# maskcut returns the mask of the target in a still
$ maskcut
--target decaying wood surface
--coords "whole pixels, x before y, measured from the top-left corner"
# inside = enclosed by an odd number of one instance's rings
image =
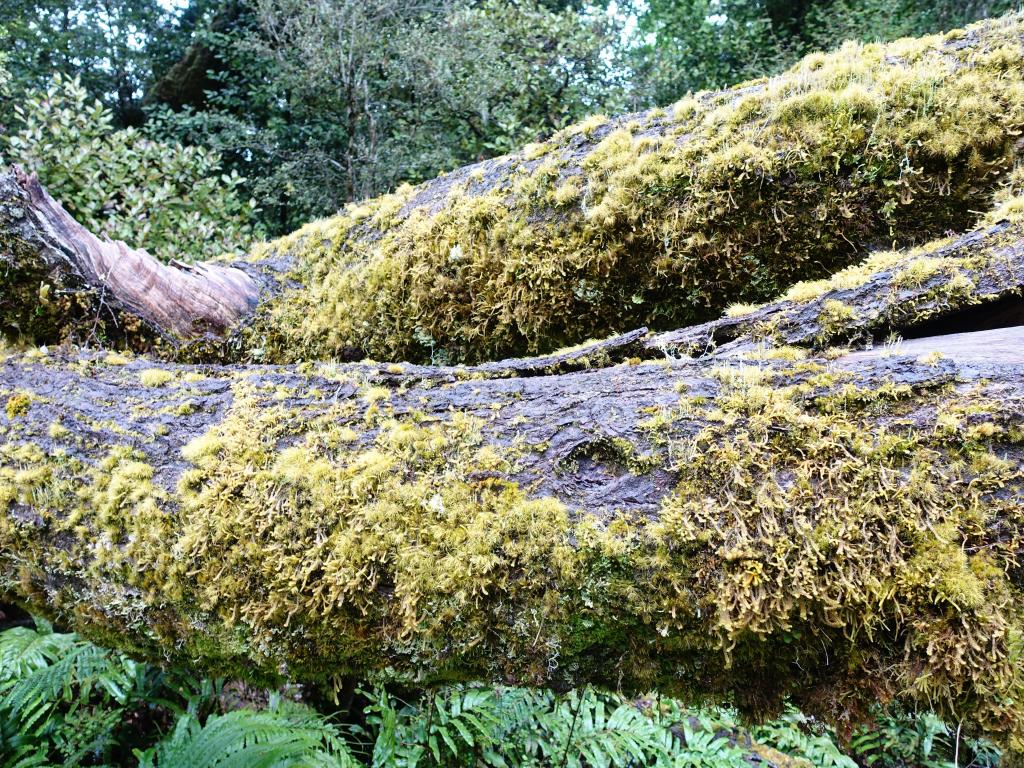
[[[916,340],[864,353],[790,361],[729,356],[638,360],[633,336],[611,342],[587,362],[580,350],[542,362],[441,369],[401,365],[185,366],[65,349],[9,356],[0,370],[0,589],[14,600],[99,640],[140,654],[264,680],[285,677],[310,681],[379,672],[423,683],[464,678],[564,686],[590,683],[628,690],[659,688],[766,711],[786,697],[843,725],[878,698],[928,704],[1011,743],[1020,731],[1021,680],[1015,662],[1021,602],[1018,559],[1024,536],[1024,354],[1024,330],[1017,328]]]
[[[0,177],[0,322],[8,335],[83,341],[0,353],[0,596],[110,645],[147,657],[255,679],[317,682],[372,673],[423,684],[467,678],[566,687],[588,683],[634,691],[658,689],[766,712],[788,698],[844,727],[881,699],[929,707],[1018,748],[1024,743],[1024,678],[1017,662],[1024,642],[1024,326],[1024,236],[1019,222],[1000,222],[887,265],[712,323],[654,335],[643,329],[541,357],[459,366],[310,361],[294,365],[183,364],[181,351],[191,343],[227,344],[275,284],[272,265],[161,266],[141,251],[90,236],[32,180],[16,173]],[[130,336],[150,338],[147,357],[113,348]],[[104,334],[61,334],[62,322],[85,330],[101,317]]]
[[[227,334],[252,312],[258,300],[258,286],[244,271],[230,266],[176,263],[163,265],[143,250],[130,248],[126,243],[98,238],[79,224],[56,202],[35,178],[15,168],[0,177],[0,288],[0,326],[31,332],[39,322],[34,316],[55,314],[50,323],[70,323],[75,319],[93,327],[101,320],[114,326],[143,324],[153,336],[184,340]]]

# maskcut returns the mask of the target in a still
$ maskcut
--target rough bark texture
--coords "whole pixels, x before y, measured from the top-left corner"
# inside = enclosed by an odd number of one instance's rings
[[[1019,738],[1022,724],[1020,553],[1023,521],[1024,331],[1006,329],[961,339],[920,340],[908,354],[774,360],[720,358],[615,362],[615,344],[602,350],[596,369],[543,375],[519,363],[481,370],[394,366],[186,367],[89,352],[12,355],[0,367],[0,510],[0,587],[12,598],[110,644],[143,654],[256,678],[319,679],[378,671],[424,683],[467,677],[566,686],[588,682],[635,691],[652,688],[728,700],[762,712],[787,697],[842,724],[870,701],[897,696],[964,718],[996,736]]]

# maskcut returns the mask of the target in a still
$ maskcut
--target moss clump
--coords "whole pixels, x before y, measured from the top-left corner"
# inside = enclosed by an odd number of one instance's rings
[[[994,206],[985,219],[986,223],[993,224],[999,221],[1006,220],[1018,223],[1024,221],[1024,163],[1018,163],[1008,175],[994,196]]]
[[[28,394],[19,392],[12,395],[7,400],[5,409],[8,420],[13,420],[27,414],[31,405],[32,397]]]
[[[733,302],[767,300],[799,280],[822,277],[856,260],[877,243],[911,245],[972,224],[972,211],[985,210],[1015,164],[1024,117],[1024,16],[1013,15],[971,28],[972,45],[963,48],[940,36],[883,45],[850,46],[807,60],[784,74],[738,91],[700,94],[677,107],[676,123],[648,113],[629,123],[591,121],[554,136],[539,149],[505,159],[477,183],[469,173],[360,205],[269,246],[263,255],[290,254],[298,289],[286,288],[255,324],[252,344],[272,361],[336,357],[458,361],[540,352],[631,327],[676,328],[712,317]]]
[[[521,438],[533,406],[514,397],[517,381],[434,382],[386,390],[360,374],[368,367],[309,366],[307,371],[220,369],[231,405],[179,451],[181,460],[168,472],[168,440],[152,445],[130,433],[120,446],[82,433],[74,452],[15,442],[0,443],[0,588],[63,616],[77,628],[160,658],[186,658],[222,673],[308,681],[372,671],[419,683],[465,678],[571,685],[587,682],[729,700],[749,711],[766,714],[787,696],[840,722],[871,702],[896,698],[931,707],[1015,743],[1024,743],[1024,684],[1017,667],[1024,631],[1018,555],[1024,545],[1024,429],[1012,378],[966,386],[954,382],[951,362],[901,363],[915,385],[855,374],[818,359],[788,353],[755,361],[617,368],[624,383],[647,370],[689,386],[636,387],[636,433],[594,436],[556,456]],[[571,509],[581,485],[605,474],[616,484],[648,483],[645,509]],[[451,402],[477,403],[477,416],[449,408]],[[539,471],[557,490],[529,481]],[[131,370],[105,373],[130,380]]]
[[[565,537],[569,521],[565,507],[552,500],[529,500],[513,484],[470,479],[475,474],[490,475],[508,465],[482,444],[477,420],[457,415],[443,424],[417,424],[415,419],[396,421],[383,410],[381,397],[366,398],[368,416],[334,411],[304,434],[287,433],[288,413],[272,406],[257,406],[254,391],[238,388],[232,416],[222,426],[188,444],[182,453],[196,466],[182,478],[178,491],[181,507],[176,552],[191,565],[189,580],[168,588],[230,626],[243,625],[251,647],[274,656],[282,626],[308,636],[308,658],[286,657],[290,668],[315,668],[325,652],[338,664],[364,665],[398,645],[415,642],[417,663],[441,671],[448,657],[469,655],[490,629],[495,601],[538,600],[555,583],[568,578],[572,559]],[[537,616],[512,618],[534,642],[554,604]],[[519,647],[518,664],[525,654],[536,654],[539,675],[551,650],[541,647]],[[244,488],[244,496],[210,518],[210,508]],[[369,425],[376,435],[368,444],[354,441]],[[264,499],[277,496],[284,506],[266,510]],[[391,597],[382,603],[382,590]]]
[[[1020,448],[994,429],[981,442],[970,438],[967,426],[943,437],[924,426],[909,428],[922,403],[908,389],[883,386],[874,391],[842,380],[850,375],[822,371],[797,384],[777,387],[769,373],[760,384],[749,373],[721,377],[725,384],[710,409],[716,420],[679,451],[687,458],[680,487],[664,507],[652,534],[680,558],[689,555],[690,572],[673,615],[679,616],[694,594],[703,595],[700,608],[711,613],[723,644],[746,675],[753,672],[740,659],[754,653],[767,680],[773,675],[771,652],[804,645],[809,656],[832,655],[839,677],[852,661],[876,669],[874,692],[860,701],[909,694],[959,720],[969,711],[989,728],[1024,736],[1024,712],[1007,710],[1007,702],[1021,700],[1021,682],[1014,660],[1023,649],[1019,595],[1007,568],[1021,539],[1019,528],[1004,541],[990,535],[991,527],[1019,518],[1021,485]],[[992,415],[977,395],[953,396],[936,383],[932,396],[940,411]],[[823,694],[836,717],[856,704],[843,696],[842,683]],[[876,645],[872,662],[856,646],[867,636],[878,642],[884,633],[894,639],[886,652]],[[1009,449],[1019,460],[1001,461],[994,456]],[[813,394],[838,390],[823,400]]]
[[[839,335],[848,328],[857,317],[856,310],[840,301],[834,299],[830,299],[824,302],[818,318],[819,332],[819,339],[823,342]]]
[[[174,373],[166,369],[153,368],[144,370],[139,373],[139,380],[142,385],[146,387],[157,388],[163,386],[175,378]]]

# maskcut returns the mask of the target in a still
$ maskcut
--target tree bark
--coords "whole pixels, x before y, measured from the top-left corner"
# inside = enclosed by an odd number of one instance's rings
[[[129,342],[140,349],[176,348],[196,338],[220,338],[239,325],[255,309],[259,295],[258,284],[240,269],[228,266],[175,263],[164,266],[143,250],[130,248],[124,242],[100,239],[81,226],[43,188],[37,179],[15,168],[0,177],[0,324],[6,335],[39,339],[41,344],[71,336],[79,341],[97,343]]]
[[[638,361],[635,336],[542,362],[445,369],[403,365],[183,366],[66,349],[10,355],[0,371],[0,588],[8,597],[101,641],[145,656],[257,679],[330,680],[337,675],[379,673],[421,683],[460,679],[661,690],[734,702],[751,711],[767,712],[786,697],[842,726],[875,700],[899,699],[938,710],[1015,744],[1021,733],[1021,677],[1015,661],[1022,633],[1020,557],[1024,503],[1024,330],[1017,328],[907,342],[901,350],[795,360],[728,357]]]

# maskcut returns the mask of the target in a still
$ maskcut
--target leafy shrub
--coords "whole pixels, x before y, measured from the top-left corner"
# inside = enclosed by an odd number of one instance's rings
[[[207,258],[226,252],[241,250],[258,235],[253,226],[254,203],[241,200],[237,192],[244,180],[236,174],[221,174],[221,156],[206,149],[153,141],[134,129],[113,130],[111,113],[97,101],[89,105],[86,92],[78,81],[56,75],[47,90],[26,94],[15,107],[15,128],[7,138],[0,136],[0,150],[4,150],[8,162],[18,163],[37,174],[50,192],[81,223],[94,232],[144,248],[162,260]]]

